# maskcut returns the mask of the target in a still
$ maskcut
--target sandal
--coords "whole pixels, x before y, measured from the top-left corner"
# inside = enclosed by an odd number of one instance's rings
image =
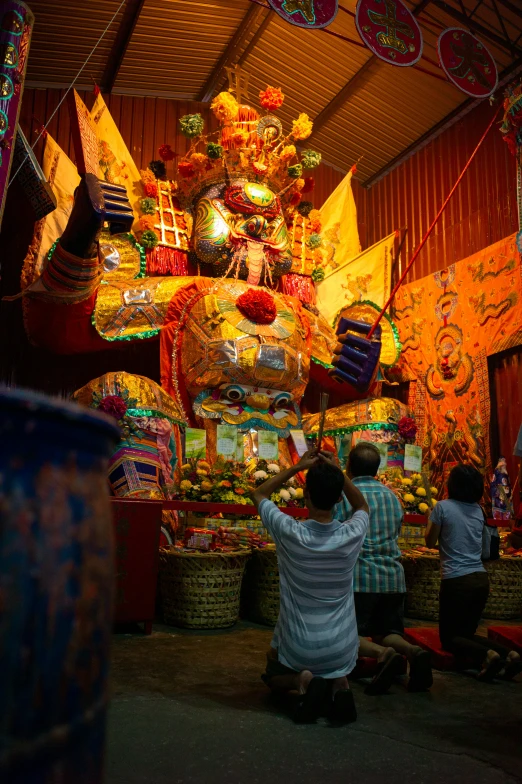
[[[302,696],[294,716],[294,721],[299,724],[314,723],[321,716],[329,685],[327,681],[321,677],[313,677],[309,684],[306,693]]]
[[[504,674],[503,676],[505,680],[511,681],[518,675],[522,672],[522,659],[518,658],[519,659],[509,660],[506,662]]]
[[[357,721],[357,712],[353,695],[350,689],[343,689],[336,692],[332,701],[329,713],[329,717],[332,722],[345,724]]]
[[[433,684],[433,680],[431,658],[429,651],[421,650],[415,656],[410,665],[410,675],[408,685],[408,692],[423,692],[429,690]]]
[[[477,680],[486,683],[491,683],[495,678],[502,670],[506,668],[506,661],[499,656],[496,656],[489,664],[486,668],[477,675]]]
[[[403,657],[399,654],[395,654],[379,664],[377,673],[373,678],[371,682],[365,689],[365,694],[374,696],[386,693],[392,684],[396,676],[400,674],[403,666]]]

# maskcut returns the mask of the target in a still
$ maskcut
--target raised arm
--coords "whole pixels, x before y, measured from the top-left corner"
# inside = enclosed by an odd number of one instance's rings
[[[264,483],[254,490],[252,497],[254,505],[258,508],[262,500],[266,499],[270,499],[271,495],[275,492],[289,479],[298,473],[309,469],[317,460],[317,453],[313,450],[308,450],[296,465],[282,471],[267,479]]]

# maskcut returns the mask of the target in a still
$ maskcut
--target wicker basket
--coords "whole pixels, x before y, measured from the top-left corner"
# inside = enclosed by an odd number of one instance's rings
[[[522,559],[508,556],[503,556],[500,560],[487,562],[486,567],[489,574],[490,586],[490,592],[487,604],[484,611],[484,617],[490,619],[513,619],[522,617]]]
[[[275,546],[254,551],[252,558],[248,564],[243,585],[243,606],[245,615],[251,620],[269,626],[275,626],[279,613],[280,590],[279,585],[279,574]]]
[[[203,629],[224,628],[232,626],[238,620],[241,585],[246,563],[251,554],[249,550],[238,550],[227,553],[189,553],[170,548],[165,548],[160,551],[159,582],[163,613],[165,623],[186,628]]]
[[[438,556],[427,554],[417,554],[413,555],[403,554],[402,561],[405,571],[407,589],[406,612],[408,617],[430,620],[439,620],[440,561]],[[522,617],[522,559],[504,556],[500,560],[485,563],[490,581],[490,593],[484,612],[484,618],[505,619],[513,619]]]

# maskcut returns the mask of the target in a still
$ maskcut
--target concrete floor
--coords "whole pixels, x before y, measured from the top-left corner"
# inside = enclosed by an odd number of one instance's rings
[[[330,784],[360,782],[367,784],[438,784],[505,784],[522,781],[522,684],[479,684],[464,675],[435,673],[435,682],[430,694],[408,694],[403,684],[395,685],[389,695],[374,698],[363,695],[364,683],[353,684],[359,715],[357,724],[333,729],[323,720],[315,726],[298,726],[274,703],[259,677],[271,637],[271,630],[242,622],[228,632],[188,632],[156,625],[150,638],[137,634],[115,634],[113,653],[113,697],[109,724],[107,784],[190,784]]]

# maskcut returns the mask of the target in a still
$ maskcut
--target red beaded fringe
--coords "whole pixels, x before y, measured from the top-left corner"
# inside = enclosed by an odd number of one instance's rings
[[[282,289],[283,293],[295,297],[304,303],[315,305],[316,299],[315,285],[311,277],[301,275],[299,274],[291,273],[281,277]]]
[[[179,250],[162,246],[146,250],[147,262],[147,275],[160,275],[183,276],[188,275],[188,254],[184,251]]]

